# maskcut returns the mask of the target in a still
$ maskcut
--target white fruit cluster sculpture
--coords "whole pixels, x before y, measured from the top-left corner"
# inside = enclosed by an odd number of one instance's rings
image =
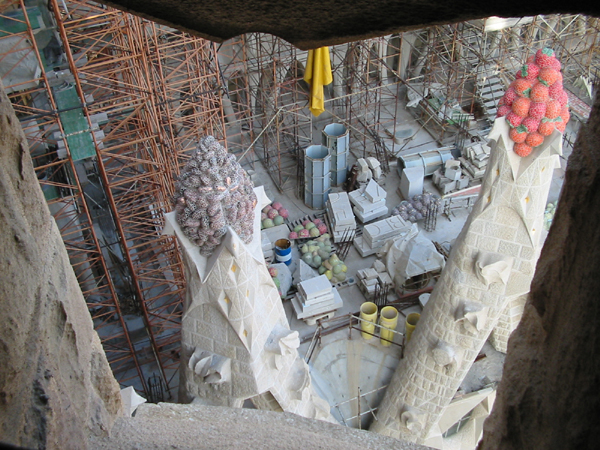
[[[254,211],[257,201],[252,182],[245,171],[236,160],[234,155],[228,154],[225,148],[212,136],[202,138],[193,156],[183,169],[175,185],[175,194],[173,200],[176,212],[176,218],[184,233],[193,243],[199,246],[201,255],[209,256],[220,243],[229,225],[246,244],[252,241],[254,217]]]

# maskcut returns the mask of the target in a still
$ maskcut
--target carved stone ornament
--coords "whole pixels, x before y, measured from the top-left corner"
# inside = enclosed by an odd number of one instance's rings
[[[197,375],[202,378],[205,383],[212,384],[221,384],[231,379],[231,359],[217,354],[197,348],[189,359],[188,366]]]
[[[295,356],[297,349],[300,345],[299,334],[297,331],[293,331],[278,324],[273,329],[265,344],[265,350],[270,353],[274,354],[274,361],[276,369],[281,369],[284,363],[284,359],[289,356]]]
[[[475,273],[480,280],[488,286],[492,283],[501,283],[506,285],[511,272],[513,262],[514,258],[496,253],[488,252],[480,252],[475,261]]]
[[[425,412],[417,408],[409,406],[404,406],[400,412],[400,420],[401,424],[415,434],[421,431],[424,427],[426,423],[427,417]]]
[[[463,300],[459,304],[455,312],[455,322],[461,322],[466,332],[472,334],[476,334],[484,328],[488,314],[487,307],[478,302]]]
[[[454,348],[446,342],[439,340],[432,350],[432,354],[435,361],[438,365],[444,366],[448,366],[457,363],[457,354]]]

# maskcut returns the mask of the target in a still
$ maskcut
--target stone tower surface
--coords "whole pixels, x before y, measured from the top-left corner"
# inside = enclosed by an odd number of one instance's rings
[[[181,244],[186,272],[187,286],[186,302],[182,323],[182,349],[180,375],[180,401],[193,401],[216,406],[241,407],[246,399],[251,399],[259,409],[283,410],[307,417],[333,421],[330,415],[328,403],[314,393],[307,365],[297,352],[299,341],[298,332],[290,330],[280,297],[266,266],[260,244],[260,210],[264,205],[266,197],[262,188],[255,188],[259,200],[255,210],[255,228],[252,241],[245,245],[231,227],[211,256],[202,256],[197,247],[184,236],[172,213],[167,214],[167,232],[177,236]]]
[[[372,424],[371,430],[394,437],[428,445],[436,445],[440,438],[437,424],[445,407],[449,404],[479,352],[507,305],[527,294],[539,254],[539,244],[543,226],[543,214],[553,172],[561,152],[561,133],[555,130],[529,157],[521,158],[513,152],[505,118],[496,119],[491,135],[492,153],[479,198],[454,247],[447,263],[406,349],[405,354],[388,387],[386,396],[379,409],[378,420]]]
[[[508,348],[508,341],[512,333],[517,327],[523,315],[524,310],[528,297],[528,293],[513,299],[510,299],[501,315],[500,316],[496,325],[489,338],[491,344],[498,352],[506,353]]]

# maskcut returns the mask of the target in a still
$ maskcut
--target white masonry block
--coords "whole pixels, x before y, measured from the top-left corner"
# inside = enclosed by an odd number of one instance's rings
[[[332,288],[331,284],[325,275],[322,275],[310,280],[302,282],[298,284],[298,291],[302,293],[305,298],[311,298],[319,296],[330,292]]]
[[[376,158],[372,157],[367,157],[366,160],[368,165],[372,172],[373,176],[373,178],[377,179],[381,178],[382,175],[381,164]]]
[[[365,189],[364,194],[367,199],[372,202],[377,202],[386,198],[387,193],[378,183],[373,180],[370,180]]]
[[[400,191],[403,197],[408,200],[418,194],[422,194],[423,190],[424,171],[424,167],[410,167],[402,170],[402,174],[400,182]]]
[[[452,168],[447,168],[445,171],[445,177],[451,179],[449,180],[457,181],[459,180],[462,174],[460,167],[456,168],[457,167],[450,167]]]

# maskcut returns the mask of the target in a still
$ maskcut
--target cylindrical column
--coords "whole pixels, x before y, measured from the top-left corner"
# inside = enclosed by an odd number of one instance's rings
[[[420,318],[420,314],[418,313],[410,313],[406,318],[405,324],[406,328],[406,332],[405,335],[406,339],[406,343],[410,342],[411,336]]]
[[[328,148],[331,156],[331,185],[336,186],[340,185],[346,180],[349,149],[349,131],[344,125],[337,123],[332,123],[324,128],[322,135],[322,144]]]
[[[331,188],[330,167],[330,156],[328,148],[322,145],[312,145],[305,149],[304,173],[305,187],[305,191],[304,200],[306,205],[314,209],[324,209],[327,198]]]
[[[452,154],[450,149],[438,149],[421,152],[408,155],[398,156],[398,171],[401,175],[403,168],[419,167],[423,167],[425,176],[431,175],[439,168],[443,167],[446,161],[452,158]]]
[[[361,329],[364,331],[360,333],[364,339],[368,340],[372,338],[374,333],[375,325],[377,318],[378,309],[376,304],[372,302],[364,302],[361,306],[360,311],[361,325]]]
[[[397,309],[392,306],[385,306],[381,311],[379,323],[381,325],[380,332],[380,341],[383,346],[390,346],[394,338],[394,334],[392,330],[396,329],[398,321],[398,313]]]

